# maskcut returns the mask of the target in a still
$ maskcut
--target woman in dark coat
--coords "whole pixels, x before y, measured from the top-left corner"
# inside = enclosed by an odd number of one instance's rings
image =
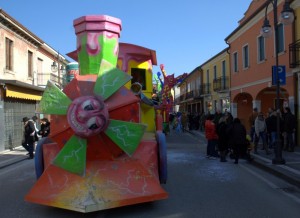
[[[39,131],[39,135],[41,135],[43,137],[47,137],[50,133],[50,123],[47,118],[43,118],[42,120],[41,118],[41,130]]]
[[[233,163],[238,164],[239,157],[240,157],[246,154],[247,152],[247,145],[246,134],[246,130],[243,124],[241,123],[239,118],[234,118],[233,123],[230,128],[229,133],[230,140],[234,156],[235,162]]]

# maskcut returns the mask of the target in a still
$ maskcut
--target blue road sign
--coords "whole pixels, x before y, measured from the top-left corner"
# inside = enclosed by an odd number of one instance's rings
[[[272,66],[272,85],[277,85],[276,76],[276,69],[278,70],[278,74],[279,84],[282,85],[286,85],[286,67],[284,65],[280,65],[280,67],[279,65],[277,69],[276,66]]]

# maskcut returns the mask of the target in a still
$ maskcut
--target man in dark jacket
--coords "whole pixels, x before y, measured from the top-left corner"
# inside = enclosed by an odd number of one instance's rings
[[[290,151],[290,152],[294,152],[294,145],[295,147],[294,138],[294,134],[296,126],[296,119],[294,115],[291,112],[289,107],[285,107],[284,109],[283,124],[283,129],[285,144],[285,148],[283,149]]]
[[[232,147],[235,161],[235,162],[233,163],[238,164],[239,157],[247,155],[246,154],[247,150],[246,131],[245,127],[244,126],[241,122],[239,118],[234,118],[233,123],[230,128],[229,132],[229,136],[227,136],[231,138]]]
[[[34,123],[30,121],[28,117],[24,117],[23,119],[24,127],[24,136],[23,140],[22,145],[29,153],[29,159],[33,159],[34,155],[33,154],[34,147],[35,135],[35,128]]]

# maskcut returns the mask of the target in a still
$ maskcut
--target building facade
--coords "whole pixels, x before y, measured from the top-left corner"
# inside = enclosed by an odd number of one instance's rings
[[[201,85],[201,95],[203,98],[204,111],[207,115],[207,113],[213,114],[218,111],[223,113],[226,111],[230,111],[230,95],[229,91],[230,79],[230,70],[229,55],[227,51],[228,48],[226,48],[223,50],[201,65],[200,65],[203,75],[203,82]]]
[[[270,38],[264,38],[261,32],[265,17],[267,17],[271,25],[273,22],[273,8],[269,1],[252,1],[243,18],[239,21],[239,25],[225,40],[229,46],[229,50],[231,62],[231,107],[233,115],[240,118],[249,131],[250,125],[248,122],[248,118],[255,106],[260,111],[267,115],[268,108],[276,108],[277,96],[276,94],[277,88],[272,70],[276,64],[275,44],[274,35]],[[280,107],[289,106],[294,114],[295,111],[296,99],[296,88],[295,90],[296,77],[289,65],[289,54],[288,49],[293,40],[294,25],[283,25],[279,20],[278,27],[278,61],[280,67],[284,65],[286,74],[284,83],[280,85]],[[278,0],[278,17],[280,17],[280,13],[283,7],[284,0]]]
[[[199,114],[203,113],[203,100],[201,96],[202,94],[201,90],[202,78],[202,72],[200,67],[197,67],[183,79],[183,81],[178,84],[178,87],[180,91],[180,95],[179,100],[180,101],[176,100],[177,104],[179,104],[179,111],[183,112],[187,112],[190,114]]]
[[[57,60],[57,52],[25,27],[0,8],[0,151],[13,148],[21,145],[23,134],[23,128],[22,117],[26,116],[31,117],[35,115],[41,117],[45,115],[39,113],[38,106],[48,80],[51,80],[59,86],[63,88],[63,72],[59,69],[54,74],[51,70],[51,66],[54,61],[60,61],[60,66],[65,66],[68,62],[61,54]]]

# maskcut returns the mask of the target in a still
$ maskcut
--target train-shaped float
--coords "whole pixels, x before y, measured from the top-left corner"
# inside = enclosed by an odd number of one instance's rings
[[[163,114],[166,107],[162,105],[155,105],[151,99],[152,93],[152,66],[157,64],[156,54],[154,50],[131,44],[119,43],[121,28],[121,20],[110,16],[102,15],[92,15],[78,18],[73,22],[77,39],[77,50],[67,54],[79,63],[79,72],[62,90],[49,81],[42,97],[40,104],[41,112],[50,116],[51,126],[51,133],[49,137],[40,139],[37,146],[35,156],[35,164],[37,181],[25,197],[26,201],[43,205],[61,208],[85,213],[140,203],[166,199],[168,195],[161,185],[167,182],[167,148],[165,135],[163,131]]]

